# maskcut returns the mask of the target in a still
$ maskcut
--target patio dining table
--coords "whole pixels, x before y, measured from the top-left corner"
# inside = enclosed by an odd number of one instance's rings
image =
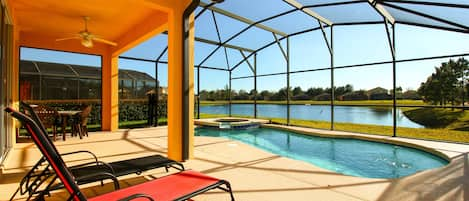
[[[65,110],[63,111],[57,111],[62,122],[62,126],[63,138],[64,142],[66,139],[66,128],[68,124],[69,118],[70,120],[72,116],[77,114],[82,111],[78,110]],[[80,137],[81,139],[81,136]]]

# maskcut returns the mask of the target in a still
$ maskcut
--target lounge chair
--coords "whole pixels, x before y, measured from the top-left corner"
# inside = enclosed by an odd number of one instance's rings
[[[137,199],[140,200],[165,201],[173,200],[180,201],[185,200],[210,190],[218,188],[230,193],[231,200],[234,201],[234,199],[230,185],[228,181],[222,180],[208,176],[198,172],[189,170],[185,170],[180,172],[136,185],[94,197],[89,200],[96,201],[101,200],[110,201],[114,200],[125,201]],[[83,201],[88,200],[80,190],[76,180],[72,174],[71,170],[66,165],[55,147],[37,124],[32,119],[25,115],[10,108],[6,108],[5,111],[12,114],[10,115],[22,122],[38,148],[46,159],[51,168],[55,173],[51,183],[57,178],[62,182],[66,189],[71,194],[68,200]],[[43,191],[35,200],[43,200],[46,193]]]
[[[91,156],[94,161],[82,164],[81,164],[70,167],[71,172],[79,185],[100,181],[103,183],[103,180],[113,180],[115,189],[119,188],[117,177],[132,174],[140,174],[145,171],[158,168],[164,167],[167,173],[170,167],[183,171],[184,169],[183,164],[159,155],[154,155],[119,161],[108,163],[99,161],[95,154],[89,151],[83,150],[61,154],[63,156],[82,154],[87,154]],[[65,187],[62,185],[49,185],[44,188],[40,188],[45,181],[43,177],[51,177],[51,168],[47,162],[45,157],[42,157],[22,179],[18,188],[12,196],[10,200],[14,199],[18,192],[22,195],[29,193],[28,200],[35,194],[59,189]],[[22,101],[20,104],[23,110],[26,111],[42,132],[42,133],[46,133],[46,129],[42,124],[34,110],[27,104]],[[47,137],[48,143],[53,144],[53,142]]]

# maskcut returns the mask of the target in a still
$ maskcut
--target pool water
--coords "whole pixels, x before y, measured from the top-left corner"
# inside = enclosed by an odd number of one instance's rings
[[[409,175],[419,171],[434,168],[441,167],[449,163],[446,160],[430,153],[412,148],[383,143],[352,139],[327,138],[304,135],[288,131],[274,129],[262,128],[243,130],[222,130],[207,128],[196,128],[196,136],[202,136],[223,137],[243,142],[273,153],[290,158],[304,161],[329,170],[347,175],[371,178],[397,178]]]

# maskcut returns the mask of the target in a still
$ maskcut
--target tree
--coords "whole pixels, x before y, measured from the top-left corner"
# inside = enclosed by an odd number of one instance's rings
[[[301,88],[301,87],[298,86],[294,88],[292,92],[292,95],[295,96],[302,95],[304,93]]]
[[[262,100],[270,100],[273,94],[269,91],[268,90],[264,90],[262,91],[261,91],[260,95],[262,98]]]
[[[301,87],[298,86],[293,89],[291,97],[292,97],[292,100],[310,100],[310,97],[306,94],[304,93],[306,92],[302,91]]]
[[[229,100],[230,94],[231,94],[233,98],[233,91],[230,91],[230,89],[228,85],[225,85],[224,88],[224,90],[221,90],[219,95],[222,97],[218,97],[219,99],[217,100]]]
[[[399,99],[403,99],[403,91],[402,87],[398,86],[400,87],[396,87],[396,98]],[[393,89],[390,89],[389,92],[390,95],[393,96],[394,96],[393,91]]]
[[[442,63],[440,67],[435,67],[435,73],[428,77],[426,81],[422,83],[418,90],[419,95],[423,97],[425,102],[428,102],[432,104],[437,104],[444,105],[450,102],[454,105],[463,101],[464,99],[464,83],[467,78],[465,77],[469,76],[469,62],[463,58],[461,58],[456,61],[451,59],[447,62]]]
[[[248,92],[242,89],[240,90],[239,90],[238,94],[235,98],[235,100],[249,100],[249,96]]]
[[[341,96],[345,94],[353,91],[353,86],[349,84],[345,85],[347,86],[343,86],[337,87],[335,88],[334,92],[336,99]]]
[[[325,92],[323,88],[316,88],[310,87],[312,88],[309,88],[306,92],[307,95],[312,98],[324,93]]]
[[[249,96],[249,100],[255,100],[253,99],[257,98],[257,100],[263,100],[263,98],[260,93],[256,93],[256,90],[252,89],[251,91],[250,89]]]
[[[280,101],[288,100],[287,99],[287,88],[285,87],[286,88],[282,88],[276,93],[275,93],[271,96],[271,100]],[[291,88],[290,90],[290,93],[289,94],[291,98]]]
[[[465,90],[463,92],[463,101],[467,101],[469,98],[469,79],[464,80],[466,81],[462,81],[465,82]]]
[[[208,94],[209,93],[205,90],[201,90],[203,91],[200,91],[198,95],[199,95],[199,99],[202,100],[200,101],[207,100]]]
[[[420,98],[420,97],[417,92],[418,91],[412,90],[409,90],[405,91],[402,95],[402,99],[415,100],[419,100]]]
[[[347,84],[345,87],[345,89],[346,93],[351,92],[355,91],[354,90],[352,85],[351,84]]]
[[[344,101],[361,100],[367,100],[368,98],[367,92],[363,90],[359,90],[359,91],[348,92],[342,96]]]

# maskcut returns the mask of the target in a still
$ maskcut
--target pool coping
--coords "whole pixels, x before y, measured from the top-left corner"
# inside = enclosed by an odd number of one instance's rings
[[[272,128],[284,130],[298,133],[312,136],[332,138],[353,139],[363,140],[403,146],[413,148],[433,154],[445,160],[449,163],[452,161],[452,157],[440,151],[435,148],[422,145],[418,144],[415,142],[410,142],[406,141],[402,138],[388,136],[384,136],[368,134],[357,133],[341,131],[335,131],[318,129],[302,127],[281,125],[275,124],[262,124],[261,127],[264,128]],[[421,140],[419,139],[413,139],[416,140]]]

